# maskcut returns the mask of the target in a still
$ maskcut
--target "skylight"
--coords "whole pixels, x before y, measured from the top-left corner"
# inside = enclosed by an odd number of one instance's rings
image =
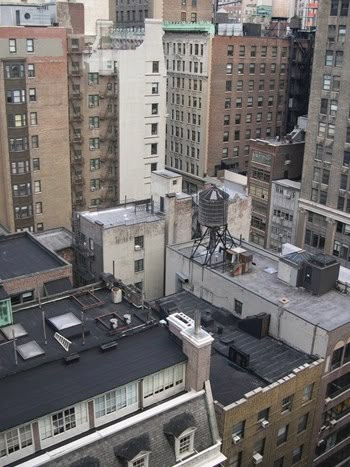
[[[28,334],[24,328],[21,324],[12,324],[14,325],[9,325],[2,328],[1,329],[1,330],[8,340],[10,340],[14,338],[12,337],[18,338],[24,336]]]
[[[27,343],[20,345],[17,346],[17,351],[24,360],[28,360],[35,357],[42,355],[45,353],[43,349],[38,345],[36,341],[31,341]]]
[[[81,325],[81,321],[71,312],[69,312],[64,314],[48,318],[48,321],[54,326],[57,331],[61,331],[65,329],[80,325]]]

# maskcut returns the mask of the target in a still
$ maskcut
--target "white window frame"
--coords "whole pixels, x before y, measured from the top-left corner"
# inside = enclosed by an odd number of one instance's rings
[[[132,460],[128,461],[127,467],[149,467],[149,457],[150,453],[149,452],[145,452],[143,451],[133,458]],[[143,463],[139,463],[142,462],[143,460]]]
[[[34,445],[34,439],[32,430],[32,426],[30,423],[28,424],[13,428],[4,432],[0,434],[0,459],[4,457],[12,455],[12,454],[28,447]],[[9,438],[11,435],[13,440],[17,439],[17,444],[13,446],[19,447],[9,452],[9,451],[13,447],[9,448],[10,443]],[[27,433],[31,432],[30,433],[30,437],[27,439],[22,437]],[[29,444],[24,444],[28,441],[30,441]]]
[[[191,427],[184,431],[179,437],[175,437],[175,451],[176,461],[179,461],[190,456],[191,455],[195,452],[194,447],[194,436],[196,429],[195,427]],[[188,449],[185,450],[187,451],[180,452],[181,448],[181,441],[186,438],[188,438],[189,436],[189,445]]]

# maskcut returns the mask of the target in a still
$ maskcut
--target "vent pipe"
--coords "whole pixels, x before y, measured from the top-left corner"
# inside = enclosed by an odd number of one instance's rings
[[[197,337],[200,333],[201,325],[201,314],[200,310],[196,309],[195,311],[194,318],[194,323],[195,321],[194,328],[195,334]]]

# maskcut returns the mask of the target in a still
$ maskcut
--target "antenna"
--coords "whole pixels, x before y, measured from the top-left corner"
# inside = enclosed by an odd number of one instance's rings
[[[47,339],[45,323],[45,312],[46,311],[42,310],[42,322],[44,338],[45,345],[47,345]]]
[[[82,331],[82,345],[85,345],[85,314],[83,310],[81,312],[81,321],[82,325],[81,323]]]
[[[14,354],[15,359],[15,363],[16,367],[18,365],[17,350],[15,334],[14,328],[12,331],[13,338]]]

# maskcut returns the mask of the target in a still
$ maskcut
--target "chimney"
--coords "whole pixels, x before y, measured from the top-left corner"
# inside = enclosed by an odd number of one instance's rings
[[[188,358],[186,374],[186,390],[194,390],[198,391],[203,389],[205,381],[209,380],[211,352],[211,346],[214,339],[204,330],[200,326],[201,316],[200,310],[195,310],[195,321],[183,313],[176,313],[172,314],[167,318],[170,331],[182,340],[182,349],[184,353]]]

